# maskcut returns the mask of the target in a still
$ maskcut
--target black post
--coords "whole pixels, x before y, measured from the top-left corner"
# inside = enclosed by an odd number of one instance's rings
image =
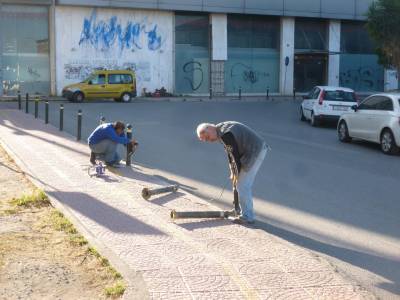
[[[126,166],[130,166],[131,164],[131,160],[132,144],[130,142],[132,139],[132,125],[128,124],[127,125],[126,136],[129,141],[129,142],[126,146]]]
[[[64,107],[62,103],[60,106],[60,111],[59,126],[59,130],[62,131],[63,131],[63,123]]]
[[[296,90],[297,89],[293,88],[293,98],[295,101],[296,97]]]
[[[45,124],[48,124],[49,122],[49,103],[46,99],[45,104]]]
[[[28,113],[29,113],[29,95],[30,94],[26,93],[26,101],[25,112]]]
[[[269,87],[267,87],[266,100],[269,100]]]
[[[21,98],[21,94],[19,90],[18,93],[18,109],[21,110],[22,108]]]
[[[39,118],[38,117],[38,112],[39,98],[38,96],[35,96],[35,119]]]
[[[77,119],[77,140],[79,141],[81,140],[81,136],[82,122],[82,111],[80,110],[78,110]]]
[[[242,89],[243,88],[239,87],[239,100],[241,100]]]
[[[212,99],[212,88],[210,88],[209,91],[209,99]]]

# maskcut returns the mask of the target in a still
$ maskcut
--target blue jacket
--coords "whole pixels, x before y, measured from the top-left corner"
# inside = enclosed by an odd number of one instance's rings
[[[130,141],[126,138],[124,133],[122,133],[119,137],[117,134],[114,128],[112,123],[104,123],[106,124],[99,125],[91,134],[88,138],[88,144],[91,145],[97,144],[103,140],[108,139],[120,144],[126,144]]]

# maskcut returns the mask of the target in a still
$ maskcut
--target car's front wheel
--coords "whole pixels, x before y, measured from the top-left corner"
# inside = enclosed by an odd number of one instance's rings
[[[388,154],[394,154],[398,152],[399,151],[399,147],[397,147],[392,131],[389,129],[385,129],[381,134],[380,141],[381,149],[383,153]]]
[[[338,128],[338,137],[340,141],[346,143],[351,141],[351,137],[349,135],[348,128],[346,122],[342,120],[343,121],[340,121]]]
[[[83,102],[84,98],[84,96],[82,92],[75,92],[73,95],[73,101],[75,102],[79,102],[77,103]]]
[[[124,92],[121,96],[121,101],[124,102],[131,102],[132,98],[132,95],[130,93],[126,92]]]

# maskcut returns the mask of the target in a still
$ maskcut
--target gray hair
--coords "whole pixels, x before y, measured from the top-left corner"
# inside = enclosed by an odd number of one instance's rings
[[[197,134],[197,135],[200,139],[200,134],[206,130],[210,127],[215,127],[215,124],[209,123],[202,123],[198,125],[196,130]]]

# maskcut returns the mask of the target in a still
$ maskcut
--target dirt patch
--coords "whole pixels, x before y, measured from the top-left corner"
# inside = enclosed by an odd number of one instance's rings
[[[97,299],[118,298],[118,296],[106,296],[105,287],[118,287],[108,291],[123,290],[123,282],[119,273],[112,269],[107,260],[101,258],[71,226],[66,220],[60,222],[63,216],[52,207],[46,203],[42,205],[18,206],[11,201],[33,193],[37,189],[9,157],[0,146],[0,299]],[[64,223],[71,227],[67,230],[63,227]]]

